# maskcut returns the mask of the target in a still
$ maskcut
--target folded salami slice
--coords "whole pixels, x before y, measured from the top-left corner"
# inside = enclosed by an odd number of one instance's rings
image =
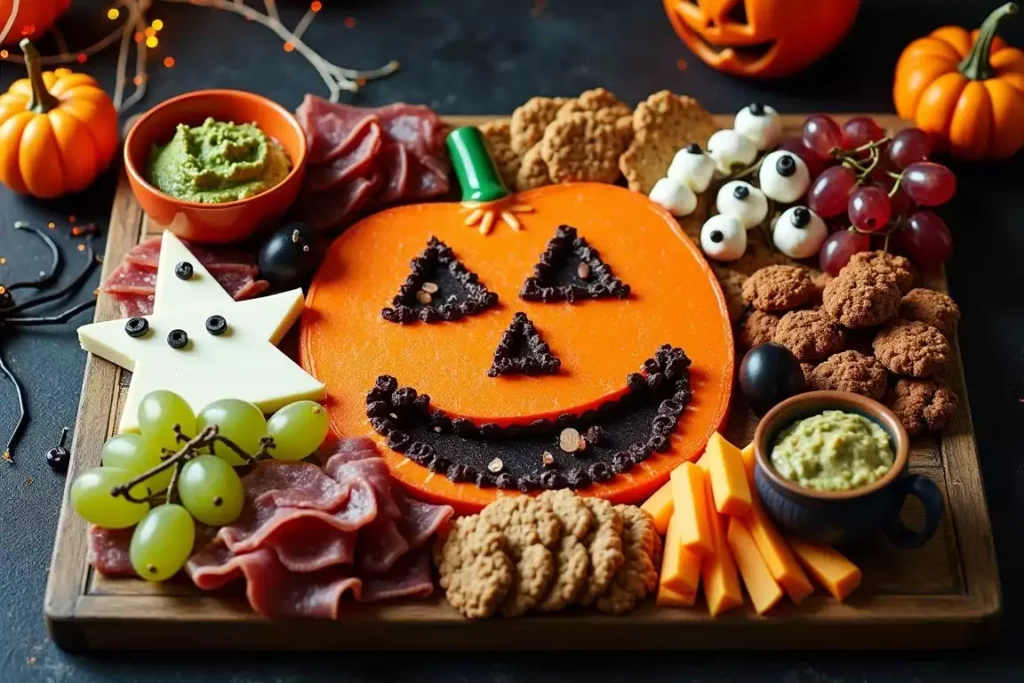
[[[374,160],[380,149],[382,138],[380,125],[367,117],[369,124],[362,129],[357,138],[350,147],[325,164],[309,166],[304,181],[304,188],[307,192],[318,193],[333,190],[358,177],[363,176],[373,169]]]

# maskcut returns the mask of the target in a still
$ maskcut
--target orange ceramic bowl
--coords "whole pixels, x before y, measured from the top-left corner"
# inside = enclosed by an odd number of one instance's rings
[[[187,240],[205,243],[226,243],[246,239],[263,226],[282,216],[295,201],[303,180],[307,154],[307,144],[304,132],[294,116],[281,106],[264,97],[252,93],[233,90],[204,90],[189,93],[167,100],[141,116],[128,133],[124,148],[124,161],[131,188],[140,205],[153,223]],[[153,146],[166,144],[174,135],[177,124],[200,125],[207,118],[236,123],[254,123],[268,135],[280,143],[291,160],[292,169],[282,182],[260,194],[240,200],[217,204],[210,204],[185,201],[163,193],[145,180],[144,168]]]

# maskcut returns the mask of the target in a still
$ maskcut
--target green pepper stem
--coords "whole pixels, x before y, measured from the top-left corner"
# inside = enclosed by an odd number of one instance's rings
[[[511,194],[505,186],[491,157],[482,134],[478,128],[471,126],[457,128],[449,134],[446,141],[456,176],[462,190],[462,201],[489,202],[503,198]]]
[[[1016,14],[1019,8],[1017,3],[1009,2],[992,11],[980,27],[978,37],[971,49],[958,66],[959,72],[967,78],[976,81],[988,79],[994,76],[995,72],[990,63],[990,51],[1000,23],[1005,17]]]
[[[25,38],[20,43],[20,47],[24,53],[26,66],[32,89],[32,97],[26,109],[38,113],[45,113],[57,107],[60,102],[48,90],[44,82],[40,55],[29,39]]]

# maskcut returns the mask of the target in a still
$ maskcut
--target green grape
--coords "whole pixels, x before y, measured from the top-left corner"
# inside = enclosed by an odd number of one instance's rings
[[[191,516],[184,507],[174,504],[164,504],[152,509],[139,523],[134,531],[130,544],[130,561],[137,574],[144,579],[151,581],[162,581],[175,575],[184,565],[191,554],[195,538],[195,525]]]
[[[146,515],[150,507],[148,503],[131,503],[121,496],[115,497],[110,494],[111,489],[128,482],[135,475],[131,472],[116,467],[98,467],[89,470],[77,477],[72,484],[70,492],[70,500],[77,513],[89,522],[105,528],[115,529],[133,526]],[[146,485],[140,484],[132,489],[131,494],[137,498],[147,497]]]
[[[256,455],[260,449],[260,439],[266,435],[267,423],[262,411],[253,404],[237,399],[222,399],[208,405],[198,415],[198,426],[200,430],[210,425],[218,424],[220,434],[240,447],[243,451],[252,456]],[[248,463],[231,449],[222,443],[215,443],[214,454],[222,458],[232,465],[237,467]]]
[[[159,446],[174,451],[179,450],[182,444],[176,441],[176,436],[173,430],[176,425],[180,427],[181,432],[190,438],[196,435],[196,419],[190,406],[181,396],[166,390],[157,390],[146,395],[139,404],[138,413],[138,421],[141,433]]]
[[[221,526],[233,522],[241,513],[244,502],[244,488],[241,480],[227,460],[211,455],[201,455],[185,464],[179,476],[177,488],[182,504],[198,521],[211,526]]]
[[[161,448],[150,440],[138,434],[120,434],[109,438],[102,448],[102,465],[109,467],[114,467],[128,471],[135,477],[162,463]],[[154,492],[164,491],[168,487],[174,468],[169,468],[143,481],[144,485]]]
[[[275,459],[287,461],[301,460],[316,451],[327,436],[329,426],[327,413],[321,405],[313,401],[305,400],[287,405],[276,413],[268,420],[267,427],[268,432],[276,444],[269,454]]]

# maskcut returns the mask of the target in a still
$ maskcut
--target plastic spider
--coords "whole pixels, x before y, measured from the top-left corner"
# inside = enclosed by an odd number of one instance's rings
[[[44,292],[20,302],[14,300],[13,292],[21,289],[46,290],[56,282],[61,270],[63,259],[59,247],[47,234],[20,221],[14,227],[34,234],[50,249],[52,262],[49,269],[40,273],[37,279],[0,285],[0,346],[7,332],[10,328],[63,324],[76,315],[94,306],[96,301],[92,299],[72,307],[59,314],[48,316],[25,315],[31,309],[62,298],[78,290],[99,262],[93,249],[87,245],[85,249],[86,263],[82,269],[66,286],[51,292]],[[2,453],[4,459],[10,459],[10,452],[20,435],[27,417],[22,386],[16,376],[5,363],[0,352],[0,376],[6,376],[13,384],[17,395],[19,415],[13,430]]]

